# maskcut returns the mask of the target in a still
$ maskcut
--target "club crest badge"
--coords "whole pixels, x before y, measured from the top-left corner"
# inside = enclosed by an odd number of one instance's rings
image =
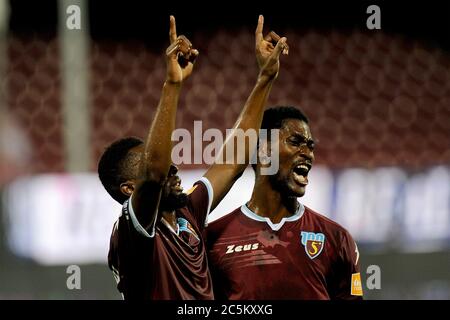
[[[310,259],[313,259],[320,255],[323,249],[325,240],[325,235],[321,233],[317,233],[301,231],[301,242],[302,244],[305,248],[306,253]]]
[[[197,246],[200,242],[200,238],[199,237],[192,226],[186,219],[182,218],[178,218],[177,221],[178,227],[178,231],[179,235],[189,246],[193,247]]]

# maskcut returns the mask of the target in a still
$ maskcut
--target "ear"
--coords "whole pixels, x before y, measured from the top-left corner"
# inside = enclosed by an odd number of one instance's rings
[[[121,192],[127,196],[131,196],[134,190],[134,182],[128,180],[120,185],[120,188]]]
[[[259,160],[258,162],[262,165],[268,165],[270,162],[270,150],[269,152],[270,146],[270,142],[266,140],[268,139],[262,139],[264,140],[260,140],[258,151],[258,156]]]

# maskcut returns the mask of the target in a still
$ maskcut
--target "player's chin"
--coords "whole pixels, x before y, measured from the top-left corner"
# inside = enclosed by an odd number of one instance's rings
[[[174,206],[176,209],[184,207],[187,205],[188,197],[188,196],[186,193],[180,192],[172,196]]]
[[[171,187],[169,193],[167,196],[168,199],[181,199],[187,197],[186,193],[183,192],[183,188],[179,187]]]
[[[289,191],[290,189],[291,196],[297,197],[301,197],[305,195],[306,189],[306,185],[302,185],[297,183],[294,181],[292,181],[289,186]]]
[[[182,192],[177,191],[175,194],[175,192],[171,192],[168,196],[162,199],[161,200],[161,208],[169,211],[179,209],[185,207],[187,204],[188,199],[188,195]]]

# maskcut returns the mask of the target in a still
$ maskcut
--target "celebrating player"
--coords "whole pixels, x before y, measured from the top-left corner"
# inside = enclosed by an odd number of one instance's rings
[[[207,240],[211,270],[216,298],[221,299],[361,299],[362,293],[358,263],[359,255],[356,244],[348,232],[338,224],[299,203],[297,198],[303,196],[308,182],[308,174],[314,161],[314,140],[310,130],[308,118],[298,109],[293,107],[275,107],[265,111],[261,128],[269,130],[279,129],[279,139],[275,141],[260,142],[258,149],[258,160],[255,168],[255,184],[250,201],[223,217],[209,224],[207,231]],[[279,151],[279,171],[274,175],[261,175],[261,168],[267,165],[259,161],[275,150]]]
[[[99,162],[99,177],[109,194],[117,201],[123,205],[122,214],[114,226],[111,238],[109,257],[109,265],[117,278],[119,291],[123,293],[125,299],[213,299],[213,293],[206,255],[206,250],[202,235],[208,213],[217,205],[246,167],[245,162],[235,158],[233,163],[214,163],[202,178],[187,193],[183,193],[180,179],[177,175],[177,169],[171,162],[171,135],[175,127],[175,117],[181,85],[192,72],[193,64],[198,52],[190,46],[190,42],[184,37],[176,35],[175,18],[170,18],[170,36],[171,44],[167,50],[167,74],[159,104],[145,143],[137,138],[126,138],[115,142],[106,149]],[[287,49],[286,38],[281,38],[274,44],[272,38],[262,39],[263,17],[260,15],[256,32],[256,54],[260,69],[257,81],[234,127],[241,130],[256,129],[260,126],[264,107],[272,85],[278,74],[280,52]],[[233,133],[224,144],[227,145],[234,137]],[[244,148],[248,150],[253,146],[246,144]]]

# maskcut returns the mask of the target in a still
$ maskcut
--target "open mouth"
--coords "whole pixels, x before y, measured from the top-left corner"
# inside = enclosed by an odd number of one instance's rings
[[[181,185],[181,180],[179,178],[175,177],[174,176],[174,180],[169,182],[171,190],[175,191],[176,192],[181,192],[183,191],[183,187]]]
[[[181,182],[177,182],[173,187],[173,191],[174,190],[178,192],[182,192],[183,191],[183,187],[181,186]]]
[[[296,165],[293,170],[293,174],[294,180],[297,184],[304,186],[306,186],[308,184],[308,180],[307,176],[311,167],[311,166],[307,164],[302,163],[297,165]]]

